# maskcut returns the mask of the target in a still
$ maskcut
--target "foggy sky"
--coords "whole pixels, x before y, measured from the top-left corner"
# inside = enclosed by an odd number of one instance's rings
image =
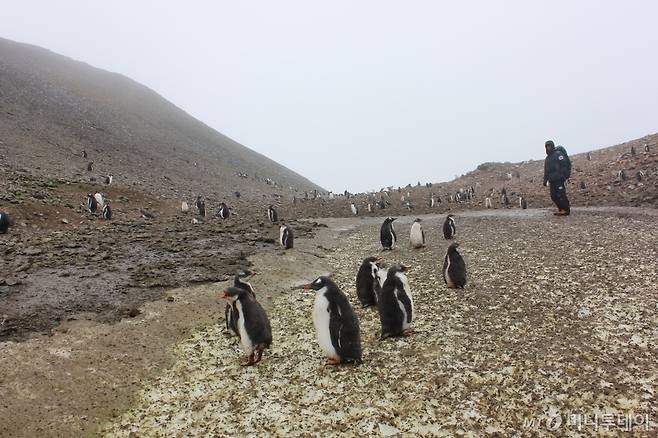
[[[448,180],[486,161],[517,161],[543,158],[543,142],[550,137],[573,153],[614,144],[658,131],[658,34],[655,30],[658,2],[652,1],[397,1],[257,1],[51,1],[3,2],[1,37],[38,45],[107,70],[120,73],[147,85],[195,117],[237,141],[285,165],[332,191],[362,191],[390,185]]]

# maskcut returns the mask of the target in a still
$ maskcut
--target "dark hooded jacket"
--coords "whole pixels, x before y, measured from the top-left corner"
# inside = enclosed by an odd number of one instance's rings
[[[562,184],[568,178],[567,169],[567,158],[559,149],[554,149],[552,153],[545,158],[544,171],[544,185],[547,181],[553,184]]]

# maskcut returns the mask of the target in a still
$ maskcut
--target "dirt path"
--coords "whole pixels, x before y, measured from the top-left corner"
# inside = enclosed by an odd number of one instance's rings
[[[273,347],[259,367],[245,369],[238,366],[239,349],[235,338],[227,338],[217,322],[221,310],[216,295],[222,284],[170,292],[177,299],[146,304],[142,317],[112,325],[75,322],[59,329],[55,336],[0,347],[0,368],[10,371],[2,376],[0,418],[12,419],[0,427],[0,435],[90,435],[100,423],[105,435],[126,436],[285,435],[342,433],[347,435],[412,433],[426,435],[453,435],[459,433],[522,435],[546,431],[549,417],[564,432],[594,434],[593,425],[568,424],[569,420],[602,414],[633,415],[636,422],[648,415],[655,434],[658,409],[655,395],[658,388],[658,275],[655,264],[658,248],[658,217],[653,210],[607,210],[579,209],[570,218],[555,218],[540,210],[465,213],[457,216],[458,239],[469,268],[469,286],[463,291],[446,290],[439,270],[447,243],[440,234],[442,217],[423,217],[429,247],[415,251],[408,248],[409,217],[399,219],[400,247],[391,253],[381,253],[378,238],[379,219],[332,219],[314,240],[300,240],[297,249],[280,256],[281,251],[261,252],[251,259],[259,273],[254,284],[271,317],[275,339]],[[365,364],[359,367],[325,367],[316,343],[311,320],[312,295],[289,291],[289,287],[330,271],[355,304],[354,276],[361,259],[373,253],[414,266],[410,279],[418,314],[412,338],[378,342],[379,329],[376,311],[356,308],[362,325]],[[642,424],[635,424],[633,431],[647,433]],[[610,430],[621,433],[623,424]]]

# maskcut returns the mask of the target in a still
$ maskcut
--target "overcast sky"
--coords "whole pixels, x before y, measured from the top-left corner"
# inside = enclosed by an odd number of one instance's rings
[[[22,0],[2,3],[0,36],[37,45],[108,70],[122,73],[148,86],[215,129],[293,169],[328,189],[361,191],[389,185],[448,180],[486,161],[514,161],[543,158],[543,142],[550,137],[573,153],[610,145],[658,131],[658,1],[325,1],[158,1]]]

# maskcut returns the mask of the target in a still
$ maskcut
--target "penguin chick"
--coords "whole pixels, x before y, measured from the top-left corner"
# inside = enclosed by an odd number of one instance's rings
[[[421,218],[416,218],[411,227],[410,234],[410,242],[413,248],[421,248],[425,246],[425,235],[421,223]]]

